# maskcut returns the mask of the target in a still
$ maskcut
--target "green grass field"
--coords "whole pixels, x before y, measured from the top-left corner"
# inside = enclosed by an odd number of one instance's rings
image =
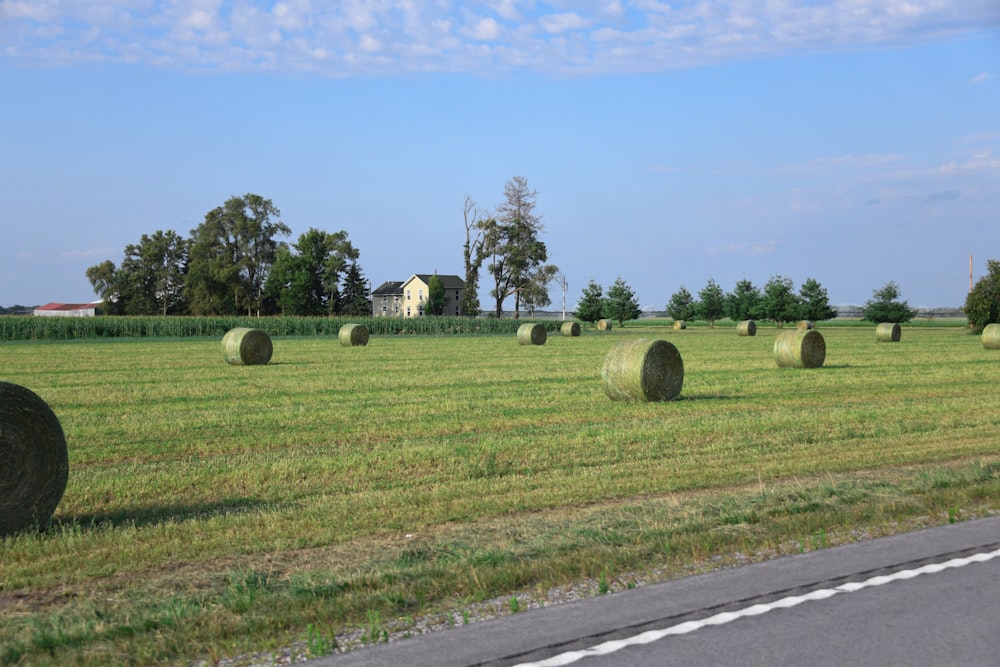
[[[366,347],[342,348],[335,337],[276,338],[270,366],[229,366],[223,361],[218,338],[0,343],[0,379],[29,387],[51,405],[65,429],[71,465],[68,487],[48,529],[0,541],[0,661],[4,664],[191,664],[301,643],[304,655],[327,652],[360,628],[363,641],[377,641],[424,615],[460,620],[463,605],[518,594],[527,596],[587,578],[601,579],[601,592],[701,570],[986,514],[1000,509],[1000,352],[984,350],[978,337],[959,326],[904,326],[901,343],[875,343],[874,326],[821,326],[828,347],[825,366],[814,370],[777,369],[772,356],[775,328],[761,327],[756,338],[739,338],[732,328],[671,328],[649,325],[567,338],[551,333],[545,346],[519,346],[513,336],[373,336]],[[611,344],[637,335],[670,339],[682,353],[686,372],[680,401],[650,404],[610,402],[601,388],[600,367]]]

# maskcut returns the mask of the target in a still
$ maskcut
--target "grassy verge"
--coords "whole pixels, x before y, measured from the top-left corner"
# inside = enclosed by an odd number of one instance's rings
[[[763,327],[755,338],[738,338],[731,329],[678,330],[645,327],[567,338],[551,335],[545,346],[518,346],[513,336],[430,338],[373,337],[365,348],[344,348],[330,338],[276,338],[270,366],[233,368],[223,363],[217,339],[26,342],[0,344],[2,379],[27,386],[49,402],[66,431],[71,463],[70,484],[49,529],[0,542],[0,662],[11,664],[205,661],[302,642],[315,654],[354,630],[371,642],[416,618],[515,593],[528,594],[594,577],[612,587],[689,573],[698,568],[785,553],[996,511],[1000,506],[1000,403],[992,384],[1000,358],[960,327],[907,327],[899,344],[875,343],[873,327],[823,327],[828,349],[825,367],[806,371],[776,368],[771,353],[775,330]],[[682,400],[664,404],[611,403],[600,388],[599,368],[610,344],[633,335],[659,335],[676,343],[686,363]]]

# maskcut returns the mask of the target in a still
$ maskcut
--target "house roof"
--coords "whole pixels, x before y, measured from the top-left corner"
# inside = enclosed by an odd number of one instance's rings
[[[401,295],[403,282],[399,281],[388,281],[383,283],[371,293],[374,296],[381,296],[385,295],[389,296],[394,295]]]
[[[98,304],[93,303],[83,304],[71,304],[52,302],[34,309],[36,310],[49,311],[63,311],[86,310],[93,310]]]
[[[456,275],[442,274],[414,274],[401,285],[404,285],[411,281],[416,277],[426,284],[428,284],[431,277],[435,275],[441,280],[442,284],[445,289],[464,289],[464,280]]]

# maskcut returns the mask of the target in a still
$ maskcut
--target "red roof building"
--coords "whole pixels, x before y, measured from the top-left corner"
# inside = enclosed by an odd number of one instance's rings
[[[38,316],[88,317],[97,315],[100,302],[85,304],[69,304],[52,302],[34,309],[33,315]]]

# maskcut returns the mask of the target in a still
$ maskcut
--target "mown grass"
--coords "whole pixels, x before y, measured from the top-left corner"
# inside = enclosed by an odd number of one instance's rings
[[[569,338],[550,335],[545,346],[519,346],[513,336],[373,337],[367,347],[343,348],[335,338],[276,338],[270,366],[225,365],[217,338],[5,343],[0,346],[0,379],[28,386],[51,405],[65,429],[71,461],[70,483],[49,529],[0,541],[0,661],[6,664],[190,663],[285,646],[328,647],[354,629],[373,642],[415,617],[595,578],[606,588],[673,576],[746,558],[753,559],[995,511],[1000,507],[1000,402],[994,386],[1000,358],[961,327],[906,327],[900,343],[875,343],[874,327],[823,327],[828,353],[823,369],[777,369],[771,353],[775,330],[764,326],[754,338],[739,338],[731,328],[672,330],[646,326]],[[658,405],[609,402],[600,386],[599,367],[611,344],[634,334],[673,340],[685,360],[683,399]]]

